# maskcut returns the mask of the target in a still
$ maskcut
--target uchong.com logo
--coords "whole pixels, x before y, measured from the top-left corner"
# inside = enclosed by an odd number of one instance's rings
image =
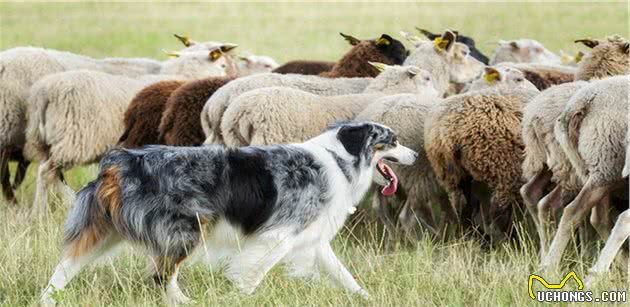
[[[557,303],[565,302],[568,303],[578,303],[583,302],[587,303],[591,302],[598,303],[619,303],[626,302],[626,291],[610,290],[612,291],[603,291],[596,296],[592,291],[584,290],[584,282],[578,277],[576,273],[572,271],[567,274],[559,283],[555,284],[547,282],[542,276],[533,274],[529,275],[528,285],[529,297],[538,302]],[[570,280],[574,280],[577,285],[577,290],[563,290]],[[544,290],[534,291],[534,281],[538,281],[543,286]]]

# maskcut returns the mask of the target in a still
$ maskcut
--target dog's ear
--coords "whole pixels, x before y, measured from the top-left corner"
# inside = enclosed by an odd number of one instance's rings
[[[338,130],[337,134],[337,138],[341,143],[349,154],[359,157],[361,153],[365,147],[369,136],[372,130],[371,126],[366,124],[361,125],[347,125],[343,126]]]

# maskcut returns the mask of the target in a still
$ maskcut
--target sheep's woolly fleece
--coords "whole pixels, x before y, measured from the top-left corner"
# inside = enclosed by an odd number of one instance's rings
[[[277,87],[260,89],[246,93],[238,97],[226,110],[221,126],[226,146],[262,145],[280,143],[300,142],[315,136],[333,122],[352,119],[368,105],[384,95],[402,93],[414,93],[435,92],[432,86],[428,72],[420,70],[416,67],[392,66],[386,68],[380,75],[373,80],[363,93],[332,97],[320,96],[294,89]]]
[[[562,112],[571,96],[588,83],[584,81],[578,81],[554,86],[542,92],[525,106],[522,127],[522,136],[525,147],[525,156],[522,167],[524,178],[532,178],[547,166],[552,173],[552,181],[558,184],[566,191],[579,191],[580,185],[574,170],[554,136],[554,125],[557,118]]]
[[[599,81],[595,81],[579,90],[569,101],[562,114],[556,122],[554,134],[584,185],[587,179],[597,186],[613,182],[622,177],[622,171],[625,159],[628,124],[627,119],[630,76],[616,76]]]
[[[205,138],[199,117],[206,101],[220,88],[235,79],[228,77],[218,77],[216,78],[209,78],[188,82],[173,92],[167,101],[163,115],[159,127],[160,138],[166,145],[185,146],[193,146],[200,145],[204,142]]]
[[[458,191],[461,183],[470,179],[486,184],[492,191],[491,203],[494,208],[510,208],[520,203],[519,193],[523,152],[524,148],[521,138],[521,124],[522,110],[525,104],[540,92],[530,89],[503,87],[497,87],[485,90],[453,96],[433,108],[425,123],[425,147],[428,158],[441,185],[449,193]],[[456,208],[460,205],[453,204]]]
[[[335,64],[335,62],[319,61],[297,60],[293,61],[290,61],[273,70],[274,73],[287,74],[317,75],[331,70]]]
[[[119,146],[127,148],[139,147],[149,144],[159,144],[163,142],[159,137],[159,132],[157,128],[160,124],[167,100],[175,90],[185,83],[182,81],[171,81],[163,81],[149,85],[135,95],[124,114],[124,121],[125,129],[118,142]]]
[[[589,41],[588,45],[593,47],[593,43],[596,44],[589,53],[588,52],[578,64],[578,71],[575,76],[575,80],[583,80],[600,79],[615,75],[622,75],[630,73],[629,52],[629,44],[627,40],[618,36],[612,36],[602,40],[579,40],[575,42]]]
[[[332,82],[313,76],[287,75],[283,77],[273,75],[258,76],[258,78],[240,79],[230,83],[222,88],[206,102],[201,115],[202,127],[207,138],[205,143],[223,143],[223,137],[221,133],[221,121],[224,113],[231,100],[244,92],[258,88],[276,86],[291,87],[318,95],[328,96],[360,93],[367,85],[370,79],[358,79],[353,77],[375,77],[379,72],[368,63],[375,62],[400,65],[407,56],[407,52],[402,43],[384,34],[379,39],[362,41],[342,34],[353,46],[334,66],[331,71],[322,74],[322,76],[335,79],[344,78]]]
[[[221,121],[226,109],[235,98],[246,92],[261,88],[278,86],[294,88],[317,95],[326,96],[334,96],[358,93],[362,92],[368,85],[372,78],[323,78],[316,76],[288,75],[275,74],[263,74],[240,78],[229,83],[222,87],[213,94],[204,105],[201,115],[201,122],[204,133],[207,138],[205,143],[216,143],[223,144],[223,137],[221,133]]]

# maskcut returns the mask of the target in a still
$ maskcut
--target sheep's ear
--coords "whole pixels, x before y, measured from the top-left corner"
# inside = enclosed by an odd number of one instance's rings
[[[510,41],[509,44],[511,48],[516,49],[514,50],[520,49],[520,47],[517,41]]]
[[[590,48],[592,48],[596,47],[599,43],[599,41],[588,38],[583,39],[575,40],[574,43],[581,43]]]
[[[483,78],[489,84],[495,83],[497,81],[501,79],[501,74],[496,68],[489,66],[488,66],[483,69],[485,70]]]
[[[574,57],[573,59],[575,63],[579,63],[583,58],[585,54],[583,53],[585,52],[579,51],[578,51]],[[626,46],[626,53],[628,49],[627,48],[627,43]]]
[[[628,42],[626,42],[622,47],[623,52],[627,54],[629,53],[629,48],[630,46]]]
[[[416,46],[424,39],[422,39],[419,37],[405,31],[400,31],[400,35],[411,43],[415,46]]]
[[[421,70],[419,67],[415,66],[408,66],[407,71],[408,75],[412,78],[419,74],[420,74]]]
[[[175,58],[180,56],[180,53],[179,53],[175,51],[170,51],[170,52],[163,49],[162,50],[163,54],[164,53],[171,58]]]
[[[347,41],[352,45],[354,46],[360,43],[361,41],[358,39],[352,36],[348,35],[345,34],[340,32],[339,34]]]
[[[441,51],[451,52],[449,51],[451,51],[456,39],[456,36],[452,31],[446,30],[443,35],[434,39],[434,44],[435,48]]]
[[[248,57],[244,56],[238,56],[238,59],[243,61],[247,63],[250,63],[251,61]]]
[[[219,59],[223,54],[223,52],[219,49],[215,49],[209,52],[209,57],[212,62],[213,62]]]
[[[226,53],[234,49],[239,46],[236,44],[229,43],[225,43],[219,47],[221,51],[221,52]]]
[[[440,35],[432,33],[427,30],[417,27],[414,28],[426,37],[431,40],[433,40]]]
[[[386,34],[382,34],[381,37],[376,40],[376,45],[381,47],[386,46],[388,46],[392,44],[393,38],[390,36]]]
[[[173,34],[184,46],[189,47],[195,44],[195,42],[191,40],[188,36],[185,35]]]
[[[383,63],[376,62],[372,62],[368,61],[369,64],[375,68],[380,72],[384,71],[386,69],[387,65]]]

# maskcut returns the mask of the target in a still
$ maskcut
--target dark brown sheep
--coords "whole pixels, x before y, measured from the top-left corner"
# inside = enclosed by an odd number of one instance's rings
[[[124,115],[125,130],[119,140],[118,145],[122,147],[129,148],[139,147],[149,144],[158,144],[162,143],[159,137],[158,129],[167,100],[175,90],[185,83],[185,81],[160,81],[149,86],[138,92],[131,102]]]
[[[295,60],[294,61],[290,61],[275,69],[271,72],[283,74],[291,74],[314,75],[318,75],[324,72],[327,72],[331,70],[335,64],[335,62],[321,61]]]
[[[212,94],[223,85],[234,79],[230,77],[215,77],[187,82],[172,93],[166,103],[159,128],[159,137],[165,145],[184,146],[194,146],[201,145],[205,139],[205,135],[203,132],[200,121],[200,114],[205,103]]]

